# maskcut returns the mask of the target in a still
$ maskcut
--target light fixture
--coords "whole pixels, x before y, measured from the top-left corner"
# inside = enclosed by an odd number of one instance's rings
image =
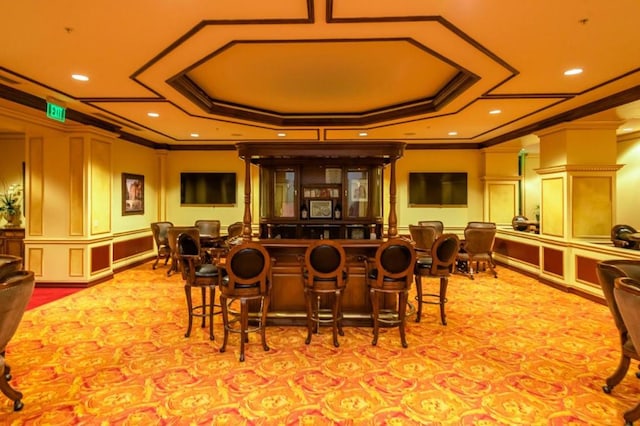
[[[360,132],[359,135],[360,137],[364,137],[368,136],[368,133],[366,132]]]
[[[147,115],[150,117],[156,118],[159,117],[159,113],[153,112],[149,112]]]
[[[88,81],[89,79],[89,77],[85,75],[79,74],[72,74],[72,76],[71,76],[74,80],[81,81]]]
[[[500,114],[502,111],[499,109],[493,109],[495,110],[491,110],[490,109],[489,114],[493,115]]]
[[[200,135],[197,133],[191,133],[190,136],[194,138],[198,138]]]
[[[277,133],[277,136],[280,137],[285,137],[286,135],[286,133],[282,132]]]
[[[623,128],[622,131],[625,132],[629,132],[633,131],[633,128]]]
[[[447,134],[450,136],[457,136],[458,134],[458,132],[454,131],[452,131]]]
[[[564,70],[564,75],[567,76],[571,76],[580,74],[584,71],[583,70],[582,68],[573,68],[565,71]]]

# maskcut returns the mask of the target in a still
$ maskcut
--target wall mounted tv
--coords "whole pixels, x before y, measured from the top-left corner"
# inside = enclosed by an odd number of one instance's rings
[[[182,172],[180,175],[180,200],[182,205],[205,205],[236,204],[236,174],[231,172]]]
[[[463,172],[409,172],[409,206],[416,206],[433,205],[440,206],[462,206],[467,205],[467,173]]]

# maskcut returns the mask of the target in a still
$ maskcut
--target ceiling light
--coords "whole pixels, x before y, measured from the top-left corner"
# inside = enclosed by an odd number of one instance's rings
[[[147,115],[150,117],[156,118],[159,117],[159,113],[153,112],[149,112]]]
[[[499,109],[496,109],[489,111],[489,114],[496,115],[496,114],[500,114],[502,111]]]
[[[281,132],[276,135],[279,137],[285,137],[286,135],[286,133],[282,132]]]
[[[200,135],[197,133],[191,133],[190,136],[196,138],[198,138]]]
[[[368,133],[366,132],[360,132],[359,135],[360,137],[364,137],[368,136]]]
[[[625,132],[629,132],[633,131],[633,128],[623,128],[622,131]]]
[[[89,77],[81,74],[72,74],[72,78],[79,81],[88,81],[89,79]]]
[[[458,132],[454,131],[452,131],[447,134],[450,136],[457,136],[458,134]]]
[[[572,69],[566,70],[564,73],[565,76],[571,76],[581,74],[583,71],[583,69],[579,68],[574,68]]]

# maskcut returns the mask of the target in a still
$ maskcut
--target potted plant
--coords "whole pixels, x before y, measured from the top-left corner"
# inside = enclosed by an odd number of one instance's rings
[[[8,187],[4,186],[4,192],[0,196],[0,212],[6,221],[7,223],[4,227],[19,227],[21,223],[21,210],[22,188],[21,184],[13,184]]]

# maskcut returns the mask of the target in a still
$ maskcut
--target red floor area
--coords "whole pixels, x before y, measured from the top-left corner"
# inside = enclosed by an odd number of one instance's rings
[[[78,291],[82,289],[76,288],[35,288],[33,294],[29,303],[26,309],[31,309],[61,298]]]

